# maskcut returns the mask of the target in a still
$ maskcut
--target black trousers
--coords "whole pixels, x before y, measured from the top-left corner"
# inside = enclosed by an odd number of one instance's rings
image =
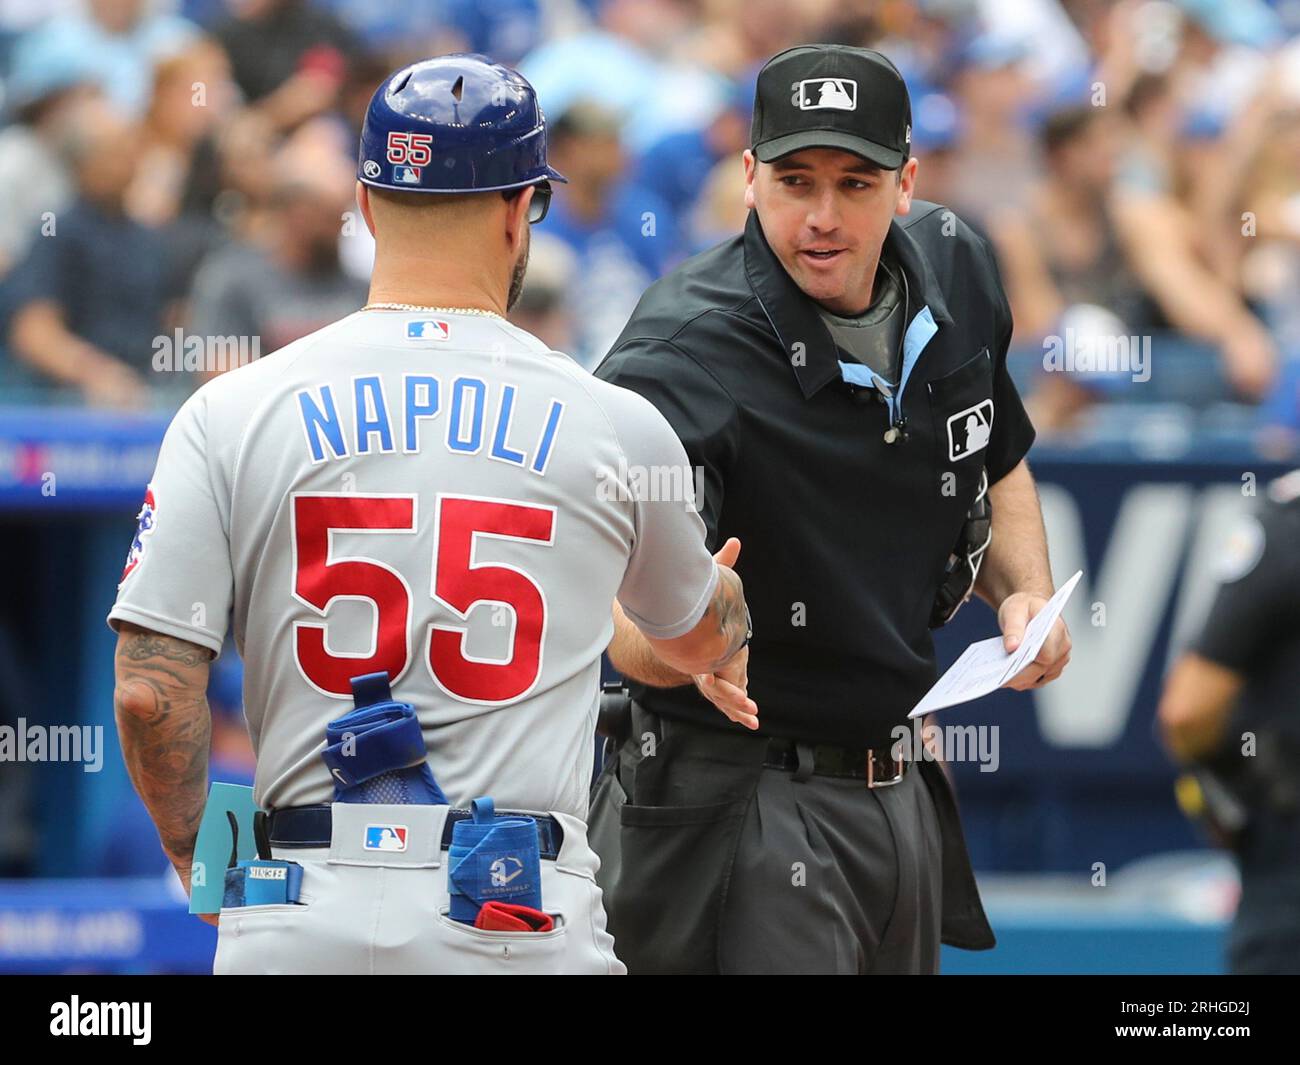
[[[1284,870],[1267,873],[1244,867],[1241,872],[1241,898],[1227,938],[1228,970],[1235,975],[1300,975],[1300,870]]]
[[[947,780],[934,762],[913,763],[897,785],[868,789],[863,781],[765,768],[766,739],[739,729],[713,729],[652,714],[633,704],[632,734],[597,781],[590,817],[590,839],[603,864],[599,875],[617,953],[634,973],[937,973],[940,941],[977,950],[995,943],[980,903]]]

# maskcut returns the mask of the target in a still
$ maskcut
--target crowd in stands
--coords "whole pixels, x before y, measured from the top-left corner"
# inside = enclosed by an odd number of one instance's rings
[[[1300,3],[1259,0],[324,0],[7,0],[0,16],[0,404],[79,403],[124,410],[173,407],[219,366],[166,357],[178,336],[242,338],[246,355],[263,355],[363,305],[373,248],[354,199],[355,150],[366,103],[387,72],[428,54],[476,50],[517,67],[535,84],[550,125],[551,162],[570,178],[534,235],[530,276],[515,321],[589,367],[597,364],[646,286],[680,260],[738,232],[744,223],[742,151],[747,147],[755,72],[768,57],[796,43],[824,40],[881,49],[910,83],[919,197],[946,205],[993,242],[1015,319],[1015,366],[1041,434],[1067,439],[1101,410],[1175,398],[1196,408],[1229,407],[1280,456],[1296,446],[1300,405]],[[1071,371],[1052,361],[1063,347],[1075,357]]]

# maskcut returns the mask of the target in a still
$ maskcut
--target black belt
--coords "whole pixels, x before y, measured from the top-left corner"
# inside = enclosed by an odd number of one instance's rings
[[[796,741],[774,738],[769,741],[764,766],[794,772],[797,779],[805,779],[811,774],[865,780],[869,789],[897,784],[903,778],[905,763],[903,759],[892,757],[887,749],[848,748],[830,745],[808,744]]]
[[[276,847],[321,848],[331,846],[332,826],[332,807],[328,804],[281,808],[271,811],[268,818],[270,843]],[[498,811],[496,817],[531,817],[537,822],[540,855],[542,859],[556,860],[563,842],[563,829],[556,819],[548,815],[520,814]],[[454,825],[459,821],[472,818],[471,810],[449,809],[440,845],[445,850],[451,846]]]

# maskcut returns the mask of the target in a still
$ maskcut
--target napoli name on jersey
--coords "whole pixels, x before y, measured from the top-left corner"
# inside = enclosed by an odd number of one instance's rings
[[[394,697],[416,706],[435,776],[453,805],[490,793],[500,808],[566,812],[585,819],[598,699],[599,657],[613,632],[610,605],[615,597],[647,635],[672,639],[697,625],[715,588],[716,568],[704,545],[704,529],[691,498],[650,498],[626,485],[629,471],[676,469],[690,486],[686,454],[662,415],[640,396],[596,379],[568,358],[498,317],[450,312],[363,310],[205,385],[184,404],[167,431],[109,622],[125,621],[219,651],[229,627],[245,663],[245,709],[258,759],[254,799],[263,809],[328,802],[334,790],[321,756],[326,723],[351,707],[350,677],[383,670],[392,677]]]

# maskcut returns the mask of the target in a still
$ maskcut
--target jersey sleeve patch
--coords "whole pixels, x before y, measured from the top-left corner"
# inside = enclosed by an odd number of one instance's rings
[[[156,521],[156,503],[151,483],[147,488],[141,510],[137,516],[137,530],[130,546],[122,575],[119,581],[119,588],[135,570],[144,556],[146,545],[146,538],[153,533]]]

